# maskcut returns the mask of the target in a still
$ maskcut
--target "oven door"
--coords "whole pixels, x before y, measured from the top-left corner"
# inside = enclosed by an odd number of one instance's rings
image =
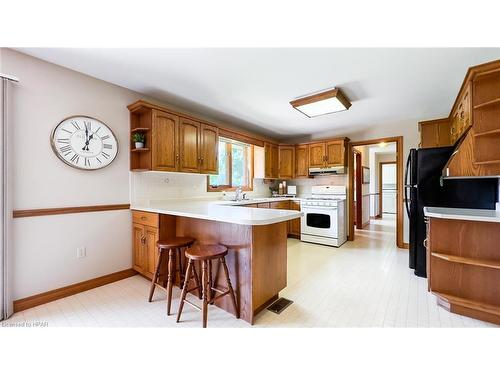
[[[334,238],[338,238],[337,213],[337,207],[303,207],[301,211],[305,214],[301,217],[301,231],[303,234]]]

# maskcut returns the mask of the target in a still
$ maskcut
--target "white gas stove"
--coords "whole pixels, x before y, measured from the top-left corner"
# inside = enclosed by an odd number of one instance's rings
[[[301,240],[303,241],[339,247],[346,241],[346,186],[322,185],[312,187],[312,196],[301,201],[301,210],[304,214],[301,219]]]

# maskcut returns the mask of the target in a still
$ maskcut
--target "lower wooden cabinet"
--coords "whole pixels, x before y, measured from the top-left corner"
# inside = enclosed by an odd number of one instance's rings
[[[299,218],[289,221],[288,233],[288,235],[296,238],[300,238],[301,228],[301,219]],[[290,210],[295,210],[300,211],[301,207],[300,205],[300,201],[290,201]]]
[[[159,239],[158,214],[144,213],[137,211],[133,211],[133,268],[138,272],[147,277],[152,278],[154,273],[157,254],[156,243]]]

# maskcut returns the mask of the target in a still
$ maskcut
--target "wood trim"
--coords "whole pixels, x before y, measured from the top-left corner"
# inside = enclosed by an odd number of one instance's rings
[[[363,205],[362,192],[362,155],[360,151],[353,149],[353,155],[355,160],[356,170],[355,182],[356,200],[356,229],[363,229],[362,216],[362,209]]]
[[[383,214],[382,205],[382,177],[381,179],[382,173],[382,166],[386,164],[396,164],[396,161],[389,161],[387,162],[379,162],[378,169],[378,187],[379,195],[378,199],[379,203],[378,210],[379,211],[378,216],[379,214],[381,218]]]
[[[13,212],[13,218],[19,218],[39,216],[59,215],[64,214],[84,213],[93,212],[107,211],[118,210],[127,210],[130,208],[130,204],[125,204],[103,205],[69,207],[49,208],[37,209],[15,210]]]
[[[124,279],[135,275],[137,272],[131,268],[81,282],[46,292],[21,299],[17,300],[13,302],[14,312],[18,312],[40,305],[76,294],[98,287]]]
[[[353,142],[349,142],[348,147],[348,205],[349,219],[348,240],[354,240],[353,213],[354,200],[353,197],[354,177],[353,168],[354,164],[353,147],[367,145],[384,142],[387,143],[392,142],[396,142],[396,154],[397,176],[397,205],[396,242],[397,247],[404,248],[403,233],[403,217],[404,213],[403,198],[403,136],[396,136]]]
[[[291,101],[290,103],[292,107],[296,108],[303,105],[317,102],[335,97],[343,104],[346,110],[350,108],[351,104],[347,98],[343,94],[341,90],[336,88],[330,90],[321,92],[316,94],[310,95]]]

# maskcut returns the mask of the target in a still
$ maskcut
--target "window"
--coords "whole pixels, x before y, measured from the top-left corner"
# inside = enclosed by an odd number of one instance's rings
[[[245,190],[252,190],[253,170],[253,146],[243,143],[222,138],[219,139],[219,154],[218,158],[219,166],[219,175],[208,175],[208,182],[207,191],[235,190],[239,185]]]

